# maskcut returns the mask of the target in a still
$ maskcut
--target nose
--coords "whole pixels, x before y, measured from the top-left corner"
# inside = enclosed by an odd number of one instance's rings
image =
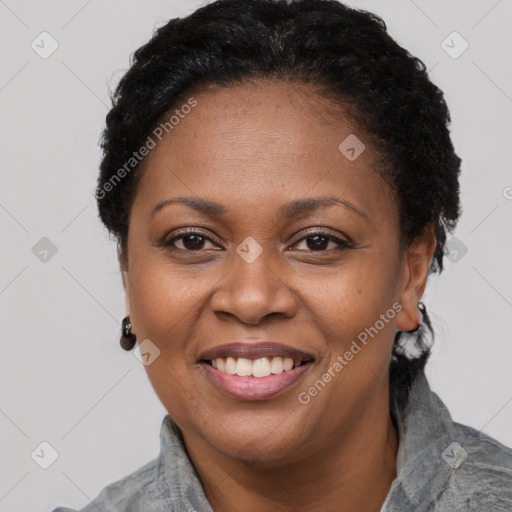
[[[295,315],[297,307],[296,299],[292,291],[283,279],[277,275],[276,270],[277,265],[270,265],[272,256],[263,251],[256,260],[250,262],[246,261],[236,253],[233,256],[232,267],[220,282],[211,299],[211,310],[219,316],[228,317],[235,317],[241,322],[246,324],[257,325],[266,317],[273,315],[279,315],[289,318]]]

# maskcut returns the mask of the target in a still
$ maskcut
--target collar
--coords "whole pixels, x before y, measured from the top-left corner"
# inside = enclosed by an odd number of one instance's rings
[[[405,509],[421,512],[429,509],[445,488],[453,473],[452,469],[442,456],[451,443],[456,442],[462,445],[464,440],[463,432],[455,427],[450,413],[436,393],[432,392],[423,369],[417,375],[411,386],[407,400],[402,399],[398,390],[390,390],[390,411],[398,430],[399,442],[397,457],[397,475],[380,512],[391,510],[390,506],[399,503],[403,504]]]
[[[146,512],[160,512],[164,511],[175,512],[191,511],[200,512],[214,512],[208,501],[198,475],[189,457],[179,428],[168,413],[163,419],[160,432],[160,452],[155,470],[154,487],[151,499],[151,508]]]

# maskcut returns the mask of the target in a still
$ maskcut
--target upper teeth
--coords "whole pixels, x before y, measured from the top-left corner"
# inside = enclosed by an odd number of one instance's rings
[[[279,374],[285,371],[290,370],[295,367],[299,366],[300,362],[294,363],[292,358],[273,357],[271,358],[265,357],[253,360],[253,359],[228,357],[226,358],[216,358],[211,361],[213,367],[220,371],[231,375],[260,377],[265,377],[274,374]]]

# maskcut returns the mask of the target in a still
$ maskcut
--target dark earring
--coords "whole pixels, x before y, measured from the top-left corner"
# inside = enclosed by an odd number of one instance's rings
[[[125,350],[129,351],[133,349],[136,343],[137,339],[135,335],[131,332],[132,326],[130,322],[130,317],[126,316],[122,321],[122,335],[120,341],[121,347]]]

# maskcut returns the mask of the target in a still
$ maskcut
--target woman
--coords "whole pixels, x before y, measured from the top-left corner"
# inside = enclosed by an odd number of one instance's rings
[[[349,511],[512,511],[512,450],[470,427],[454,423],[441,400],[430,389],[423,370],[429,356],[431,324],[422,297],[429,274],[442,271],[446,236],[455,226],[460,213],[458,178],[461,164],[449,137],[450,116],[441,91],[429,81],[424,65],[389,37],[382,19],[331,0],[218,0],[181,19],[172,19],[135,53],[134,63],[118,85],[103,137],[103,158],[97,191],[100,218],[116,239],[130,315],[123,319],[121,345],[128,351],[138,343],[150,382],[168,412],[162,424],[160,457],[106,488],[83,511]]]

